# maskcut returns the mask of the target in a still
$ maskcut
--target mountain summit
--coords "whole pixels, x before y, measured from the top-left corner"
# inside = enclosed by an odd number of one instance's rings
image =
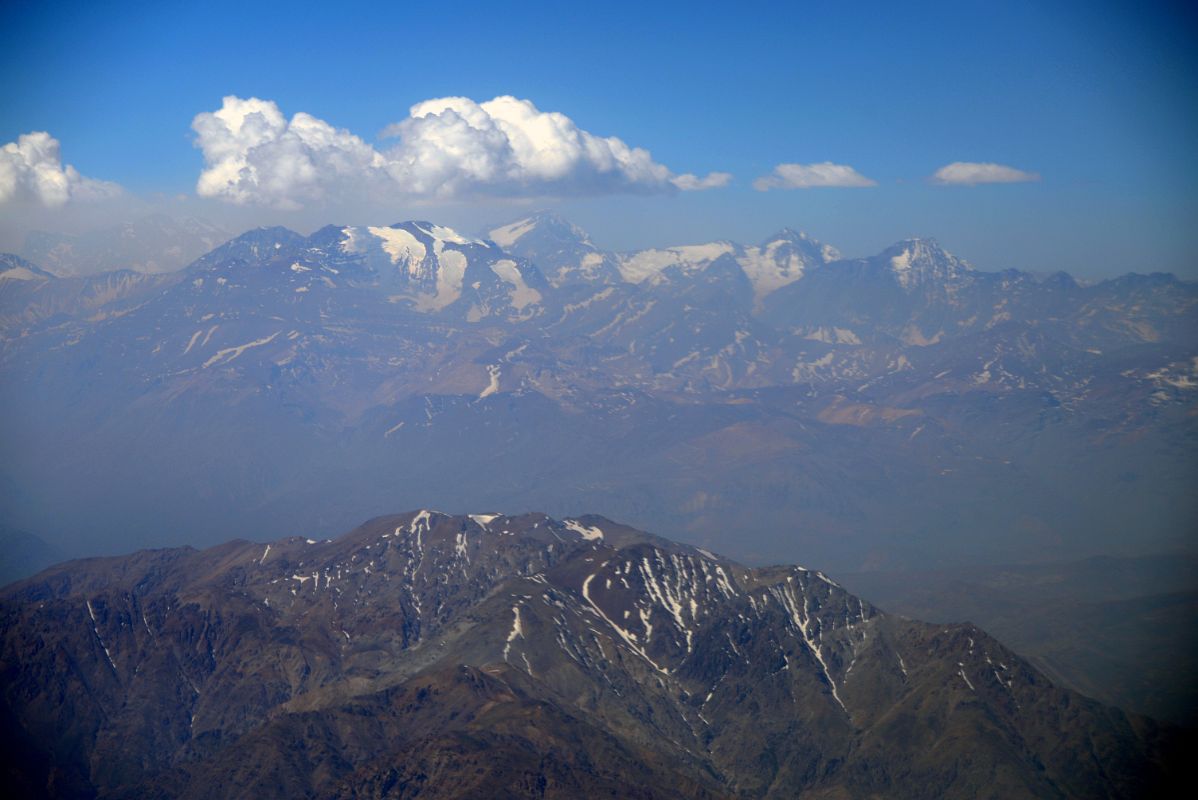
[[[593,246],[589,236],[584,230],[553,212],[539,211],[532,215],[492,229],[488,232],[488,237],[497,244],[510,252],[516,252],[522,239],[528,242],[530,237],[540,240],[541,246],[551,240],[563,245],[576,245]]]
[[[490,230],[487,237],[509,253],[538,264],[555,287],[578,283],[609,283],[619,279],[619,274],[612,258],[595,246],[585,231],[552,212],[543,211]]]
[[[1131,797],[1161,779],[1162,734],[1154,725],[1055,687],[1020,658],[971,625],[932,626],[886,615],[817,572],[791,566],[751,569],[697,548],[676,544],[595,516],[558,520],[540,514],[455,516],[425,510],[376,519],[337,540],[286,539],[263,544],[233,542],[204,551],[164,550],[63,564],[4,591],[0,598],[0,661],[5,741],[25,743],[3,751],[10,788],[101,797],[580,797],[872,797]]]
[[[944,285],[956,281],[964,274],[971,271],[971,267],[965,262],[944,250],[934,238],[912,238],[899,243],[884,251],[877,258],[888,266],[896,281],[906,290],[926,284]]]

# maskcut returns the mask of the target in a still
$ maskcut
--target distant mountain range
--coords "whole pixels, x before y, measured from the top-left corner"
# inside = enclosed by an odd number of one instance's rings
[[[102,228],[78,235],[32,231],[27,235],[20,255],[60,277],[86,276],[104,272],[127,270],[146,273],[159,273],[176,271],[228,239],[231,234],[206,221],[190,218],[179,219],[160,214],[151,214],[120,225]]]
[[[754,247],[722,243],[625,253],[603,252],[578,228],[552,215],[537,215],[472,238],[424,221],[381,228],[329,226],[307,237],[281,228],[253,230],[216,248],[180,272],[156,275],[125,271],[86,278],[56,278],[12,256],[0,276],[0,402],[6,458],[0,488],[15,525],[61,537],[67,531],[94,549],[120,528],[143,541],[209,541],[220,532],[335,531],[398,500],[454,507],[596,508],[757,561],[803,556],[829,568],[852,570],[1187,548],[1195,516],[1194,403],[1198,385],[1198,287],[1165,275],[1134,275],[1086,286],[1068,277],[978,271],[929,240],[904,241],[873,258],[841,261],[834,249],[787,229]]]
[[[6,790],[10,796],[213,798],[499,798],[1010,797],[1099,798],[1150,796],[1168,779],[1185,741],[1175,732],[1055,687],[1027,663],[972,625],[929,625],[881,613],[816,571],[790,566],[751,569],[702,549],[675,543],[593,516],[556,520],[541,514],[455,516],[423,511],[376,519],[336,540],[235,541],[206,550],[170,549],[63,564],[0,593],[0,657]]]

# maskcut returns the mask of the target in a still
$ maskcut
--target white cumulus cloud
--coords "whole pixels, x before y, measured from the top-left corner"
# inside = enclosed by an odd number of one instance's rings
[[[197,193],[234,202],[292,207],[323,198],[362,196],[443,199],[474,195],[513,196],[559,196],[704,190],[727,185],[730,174],[676,174],[654,160],[646,149],[631,147],[617,137],[601,137],[583,130],[562,113],[540,111],[532,102],[504,95],[482,103],[461,97],[433,99],[412,106],[407,117],[386,127],[381,137],[390,144],[376,147],[355,135],[301,111],[288,120],[273,101],[228,96],[218,111],[197,114],[192,125],[206,164],[197,184]]]
[[[72,200],[83,201],[99,200],[117,196],[122,192],[117,184],[84,177],[72,166],[62,164],[59,141],[46,132],[32,132],[18,136],[18,141],[5,144],[0,150],[0,203],[27,202],[49,207],[61,206]]]
[[[725,172],[712,172],[701,178],[691,174],[680,175],[672,179],[672,183],[678,188],[685,191],[700,191],[715,188],[721,188],[727,186],[732,180],[732,174]]]
[[[875,181],[861,174],[851,166],[827,162],[808,164],[785,163],[777,165],[770,174],[757,178],[752,184],[757,191],[768,191],[772,189],[800,189],[826,187],[869,187],[878,185]]]
[[[980,162],[953,162],[938,169],[930,178],[932,183],[943,185],[962,185],[971,186],[979,184],[1033,182],[1042,179],[1038,173],[1025,171],[1001,164]]]

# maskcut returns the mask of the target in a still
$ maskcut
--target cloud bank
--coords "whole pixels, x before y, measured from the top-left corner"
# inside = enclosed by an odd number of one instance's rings
[[[541,111],[530,101],[504,95],[482,103],[461,97],[433,99],[411,106],[408,117],[383,129],[382,138],[395,143],[377,148],[352,133],[301,111],[288,121],[274,101],[227,96],[219,110],[198,114],[191,124],[206,165],[197,183],[197,194],[237,203],[295,208],[312,201],[343,197],[399,197],[442,200],[477,195],[506,197],[595,195],[705,190],[726,185],[732,177],[726,173],[676,174],[653,159],[647,150],[631,147],[617,137],[600,137],[581,129],[565,114]]]
[[[805,164],[786,163],[777,165],[769,175],[759,177],[752,184],[757,191],[768,191],[774,189],[798,189],[832,187],[847,187],[852,188],[877,186],[876,181],[872,180],[856,171],[853,167],[829,162]]]
[[[18,141],[5,144],[0,150],[0,203],[21,202],[48,207],[59,207],[71,201],[93,201],[111,198],[122,194],[118,184],[83,177],[72,165],[62,165],[59,141],[46,132],[32,132],[18,136]]]
[[[938,169],[930,178],[931,183],[942,185],[956,185],[971,186],[981,184],[1032,182],[1039,181],[1042,177],[1037,173],[1024,171],[1009,166],[984,162],[953,162]]]

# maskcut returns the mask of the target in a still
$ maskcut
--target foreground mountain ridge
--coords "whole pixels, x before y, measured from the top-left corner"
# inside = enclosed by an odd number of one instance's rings
[[[6,774],[21,796],[172,797],[572,797],[598,793],[624,797],[1108,797],[1138,797],[1162,778],[1171,735],[1154,724],[1055,687],[1022,660],[972,625],[931,626],[888,615],[855,598],[819,572],[784,566],[750,569],[699,548],[681,545],[593,516],[557,521],[542,514],[457,516],[422,511],[376,519],[336,540],[235,541],[203,551],[173,549],[63,564],[6,589],[0,597]]]

